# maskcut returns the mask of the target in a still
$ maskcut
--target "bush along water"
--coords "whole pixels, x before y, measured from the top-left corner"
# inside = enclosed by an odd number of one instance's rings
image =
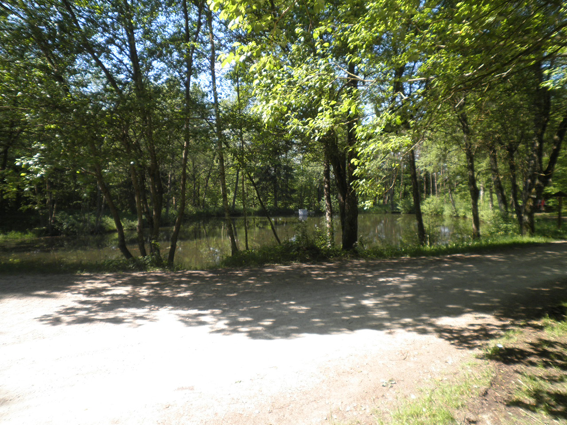
[[[240,251],[234,255],[223,259],[220,263],[220,267],[232,267],[255,266],[267,264],[283,264],[295,262],[305,263],[327,261],[339,258],[344,257],[345,253],[338,248],[329,244],[324,229],[317,228],[312,231],[309,230],[306,223],[302,222],[296,226],[295,235],[289,240],[285,241],[278,245],[267,246],[256,249],[244,251]]]

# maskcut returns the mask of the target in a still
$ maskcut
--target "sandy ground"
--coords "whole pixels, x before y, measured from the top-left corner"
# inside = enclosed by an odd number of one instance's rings
[[[81,424],[318,424],[336,421],[372,423],[372,409],[385,412],[397,398],[414,396],[432,380],[448,378],[490,337],[498,334],[535,308],[567,299],[567,243],[554,243],[490,254],[315,265],[299,265],[210,272],[147,273],[98,275],[0,276],[0,423],[4,425]]]

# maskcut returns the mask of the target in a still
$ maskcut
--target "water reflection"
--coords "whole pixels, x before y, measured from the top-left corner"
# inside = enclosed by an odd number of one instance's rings
[[[36,259],[42,261],[99,261],[122,258],[118,248],[116,233],[107,235],[78,238],[55,237],[14,244],[5,244],[0,247],[0,258],[4,259]],[[184,225],[181,231],[176,254],[176,263],[182,266],[196,269],[206,267],[219,262],[225,256],[230,255],[230,250],[226,222],[220,219],[198,220]],[[414,215],[378,214],[361,214],[359,218],[359,240],[361,245],[368,248],[388,245],[415,244],[418,240]],[[430,243],[445,243],[466,239],[471,232],[470,220],[439,217],[425,218],[425,225]],[[272,218],[280,240],[290,240],[299,233],[299,226],[312,235],[325,230],[325,217],[294,216]],[[248,239],[250,249],[277,243],[266,218],[250,217],[248,221]],[[233,219],[239,249],[244,249],[245,232],[243,218]],[[160,236],[161,253],[167,254],[171,232],[169,228],[163,230]],[[128,232],[126,236],[129,248],[134,255],[138,255],[135,232]],[[339,219],[335,218],[335,242],[340,245],[341,237]]]

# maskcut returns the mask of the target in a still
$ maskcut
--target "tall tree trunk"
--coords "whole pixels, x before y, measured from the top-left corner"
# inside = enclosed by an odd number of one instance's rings
[[[248,230],[248,220],[247,205],[246,192],[245,183],[245,179],[243,176],[242,181],[242,192],[241,190],[242,196],[243,213],[244,217],[244,224],[245,244],[245,249],[249,251]]]
[[[544,80],[543,63],[539,62],[533,65],[535,90],[533,99],[534,121],[534,136],[530,148],[531,150],[527,177],[524,186],[522,198],[523,220],[524,231],[528,232],[532,236],[535,232],[535,219],[534,215],[537,207],[537,201],[543,195],[543,191],[545,184],[542,178],[543,170],[543,151],[545,140],[545,135],[549,120],[551,108],[551,93],[548,88],[542,86]]]
[[[523,217],[523,213],[522,208],[520,204],[518,195],[519,193],[517,181],[517,176],[515,158],[515,154],[517,147],[512,143],[508,143],[505,147],[506,155],[510,176],[510,185],[511,189],[510,194],[511,196],[512,206],[516,215],[517,223],[518,221],[519,230],[522,235],[524,234]]]
[[[451,186],[450,182],[447,186],[449,194],[450,201],[453,209],[454,216],[456,217],[458,216],[458,212],[456,206],[455,199],[454,201],[453,191],[451,187]]]
[[[147,256],[144,237],[144,189],[139,177],[139,167],[136,160],[135,147],[135,143],[130,139],[127,128],[122,128],[121,142],[131,159],[129,167],[130,167],[130,176],[134,193],[135,207],[137,218],[137,224],[136,226],[138,247],[142,258]]]
[[[245,249],[249,251],[248,232],[247,202],[246,196],[245,177],[245,171],[243,171],[242,184],[242,202],[244,218],[245,245]],[[239,127],[240,149],[243,158],[244,156],[244,150],[245,146],[243,130],[242,119],[238,119]],[[242,109],[240,93],[240,89],[239,74],[236,75],[237,89],[237,99],[239,114],[242,115]],[[240,166],[244,167],[245,163]]]
[[[217,153],[216,149],[212,156],[211,164],[207,172],[205,179],[202,197],[202,201],[201,206],[202,208],[206,208],[206,201],[209,183],[213,168]]]
[[[277,211],[279,199],[278,198],[279,194],[278,190],[277,171],[277,166],[276,168],[273,183],[273,195],[274,207]]]
[[[337,190],[337,197],[339,209],[339,218],[342,230],[344,231],[346,218],[345,217],[345,205],[348,188],[348,181],[346,175],[346,156],[344,152],[340,150],[338,145],[337,136],[334,134],[327,139],[326,148],[330,162],[333,168],[333,173],[335,177],[335,182]]]
[[[543,148],[545,128],[536,133],[532,147],[534,155],[535,168],[536,172],[530,172],[526,181],[523,194],[523,230],[531,235],[535,234],[535,212],[537,208],[537,201],[542,199],[544,191],[551,181],[561,148],[564,139],[567,132],[567,114],[565,114],[554,135],[552,141],[552,150],[548,162],[547,167],[543,170]],[[547,120],[541,119],[542,127]]]
[[[420,245],[422,246],[426,244],[426,235],[424,227],[421,206],[421,199],[419,187],[419,182],[417,172],[415,153],[416,143],[409,152],[408,160],[410,171],[410,176],[416,221],[418,233],[418,240]],[[400,93],[405,96],[405,88],[402,79],[406,66],[403,65],[395,69],[395,76],[393,84],[393,92],[397,94]],[[402,126],[406,131],[410,132],[411,130],[409,122],[405,121]],[[403,174],[402,176],[402,182],[403,180]],[[426,190],[424,187],[424,193]]]
[[[501,182],[500,173],[499,174],[497,155],[496,146],[491,138],[488,143],[488,150],[492,181],[494,190],[496,194],[497,199],[499,208],[501,214],[508,214],[508,207],[506,202],[506,198],[503,186]]]
[[[143,78],[140,61],[137,49],[133,14],[131,7],[127,0],[122,0],[122,6],[123,20],[124,28],[127,38],[129,56],[132,67],[136,97],[143,124],[143,132],[150,159],[149,169],[150,185],[150,191],[152,202],[152,227],[150,235],[150,252],[156,259],[159,264],[162,260],[159,245],[159,236],[161,221],[163,202],[163,186],[161,178],[160,167],[155,144],[152,112],[149,104],[150,100]]]
[[[53,199],[53,192],[48,177],[45,180],[46,185],[45,190],[46,188],[46,199],[47,221],[47,231],[49,235],[54,235],[54,225],[55,209],[54,205],[55,203]]]
[[[239,182],[240,173],[240,169],[237,169],[234,188],[233,195],[233,197],[231,209],[234,213],[235,209],[235,206],[238,192]]]
[[[207,20],[209,32],[209,39],[211,48],[210,59],[210,67],[214,106],[215,119],[217,142],[217,149],[219,160],[219,175],[221,186],[221,193],[228,233],[230,239],[232,256],[238,251],[230,213],[226,181],[224,154],[224,148],[223,144],[224,138],[223,134],[216,82],[216,74],[215,67],[216,57],[214,35],[212,21],[212,12],[207,8]]]
[[[466,157],[468,186],[471,199],[471,205],[473,220],[473,233],[472,235],[473,239],[480,239],[480,220],[478,204],[479,200],[479,190],[477,185],[475,169],[474,155],[472,143],[472,136],[466,112],[463,110],[458,113],[458,117],[464,137],[464,148]],[[464,100],[462,103],[462,108],[464,108]]]
[[[404,161],[403,157],[401,158],[400,159],[400,182],[399,199],[400,201],[405,198],[404,181]]]
[[[332,213],[331,185],[330,170],[330,162],[327,154],[325,154],[324,165],[324,170],[323,174],[324,180],[324,189],[325,211],[326,230],[327,238],[327,243],[328,247],[332,247],[334,244],[334,235]]]
[[[426,236],[424,227],[422,214],[421,207],[421,200],[419,188],[419,183],[417,174],[415,154],[415,147],[410,150],[408,163],[410,168],[410,175],[412,186],[412,193],[416,218],[419,244],[423,246],[426,244]]]
[[[94,230],[95,234],[101,234],[102,232],[101,226],[101,222],[103,211],[104,202],[100,188],[97,183],[96,202],[96,211],[95,228]]]
[[[358,118],[355,114],[350,113],[347,119],[347,141],[346,164],[346,190],[344,202],[344,221],[342,231],[342,250],[351,250],[355,248],[358,240],[358,198],[354,184],[357,179],[355,175],[356,166],[353,160],[357,158],[356,146],[357,138],[356,133]],[[350,96],[354,96],[358,86],[356,76],[356,66],[351,62],[348,67],[349,79],[347,84]]]
[[[389,193],[390,211],[393,212],[395,208],[395,187],[397,182],[397,178],[398,174],[396,169],[394,168],[392,171],[393,175],[392,176],[392,181],[391,186],[388,192]]]
[[[194,43],[186,56],[185,91],[184,126],[184,141],[182,157],[181,178],[180,199],[178,211],[170,241],[170,247],[168,255],[168,263],[169,267],[173,267],[178,238],[185,213],[187,184],[187,173],[189,150],[191,142],[190,121],[191,99],[191,80],[193,69],[193,60],[195,49]],[[182,0],[184,23],[184,41],[188,47],[191,39],[189,28],[189,16],[187,4],[187,0]],[[196,40],[199,34],[201,27],[201,17],[203,6],[203,0],[199,4],[197,26],[193,39]]]
[[[135,163],[131,163],[130,166],[131,179],[133,184],[134,190],[136,207],[137,219],[137,224],[136,228],[137,232],[137,241],[141,257],[146,257],[147,253],[145,248],[144,233],[143,209],[142,196],[142,191],[140,186]]]

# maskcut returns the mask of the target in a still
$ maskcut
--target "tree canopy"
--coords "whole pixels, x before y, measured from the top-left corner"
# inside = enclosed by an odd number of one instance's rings
[[[95,215],[94,233],[106,206],[119,234],[119,247],[125,257],[150,256],[162,263],[159,229],[168,224],[174,228],[166,263],[173,264],[179,230],[187,213],[221,213],[227,220],[233,253],[239,249],[238,237],[231,233],[230,216],[257,206],[265,214],[302,208],[326,212],[331,223],[333,202],[338,208],[344,250],[355,249],[358,239],[357,219],[360,208],[389,204],[392,210],[415,212],[421,244],[426,242],[420,209],[440,213],[434,205],[445,204],[450,214],[472,216],[474,238],[479,238],[484,194],[496,195],[499,215],[515,218],[522,232],[534,233],[536,208],[549,192],[561,190],[564,141],[567,130],[567,6],[561,0],[478,1],[418,1],[224,0],[202,1],[56,0],[42,1],[10,0],[0,2],[0,209],[5,216],[21,210],[36,211],[48,233],[60,232],[59,213],[79,210]],[[137,247],[127,246],[122,223],[126,215],[136,216]]]

